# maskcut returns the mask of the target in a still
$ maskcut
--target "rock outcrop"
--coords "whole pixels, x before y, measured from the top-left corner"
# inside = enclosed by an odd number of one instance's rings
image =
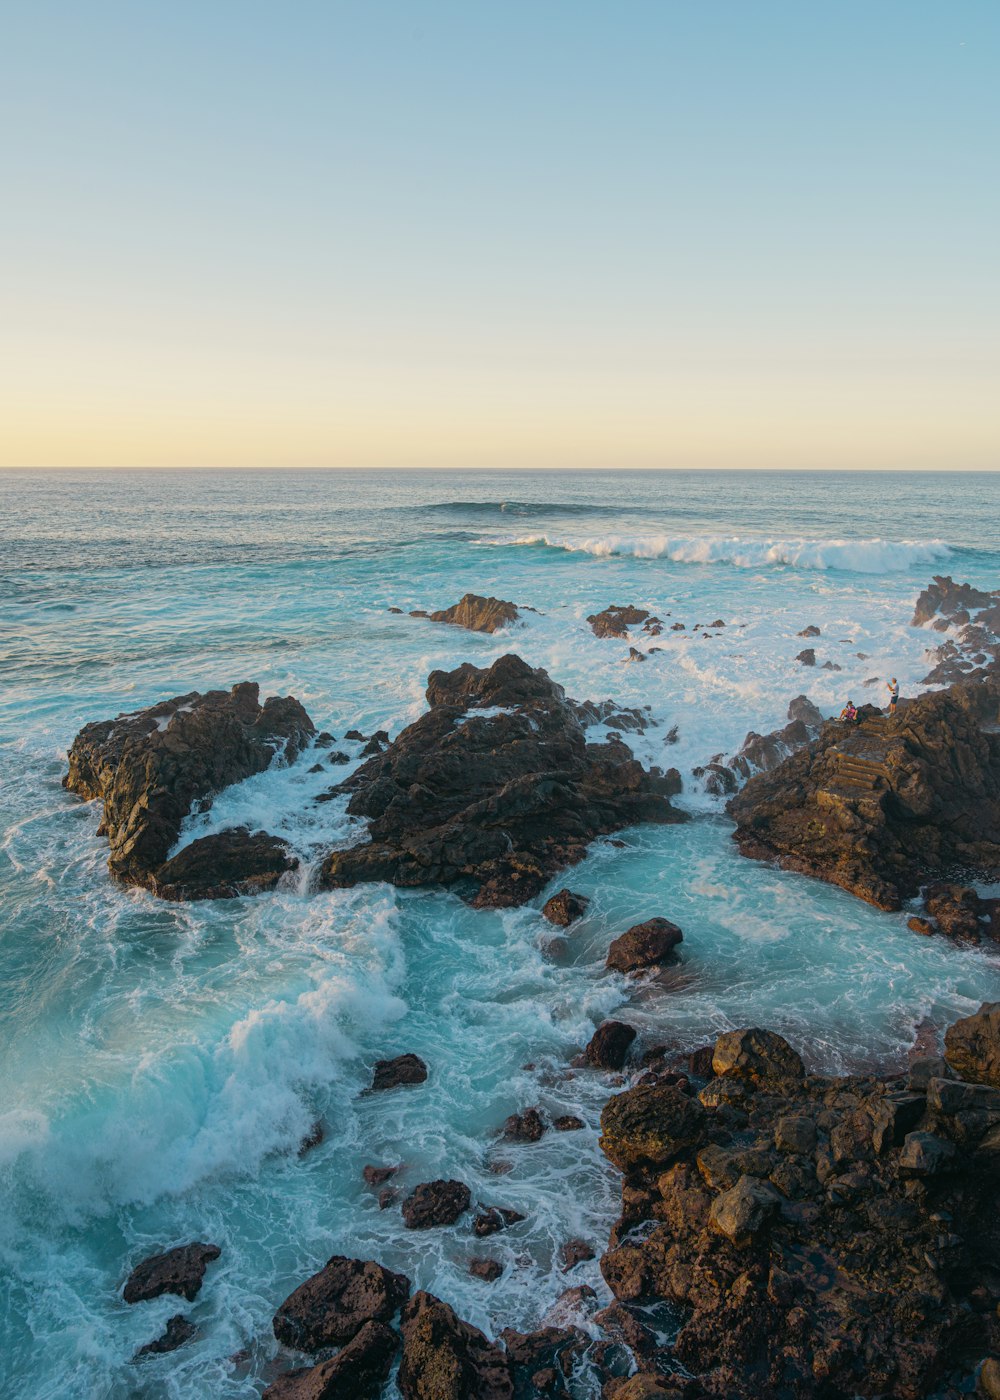
[[[467,592],[458,603],[446,609],[429,613],[431,621],[459,626],[471,631],[486,633],[493,633],[511,625],[520,618],[519,609],[513,603],[492,597],[484,597]]]
[[[611,943],[606,959],[606,967],[610,970],[625,973],[641,972],[676,961],[676,949],[683,939],[683,934],[679,927],[663,917],[654,917],[630,928]]]
[[[178,1295],[192,1302],[200,1290],[207,1265],[220,1257],[221,1251],[217,1245],[195,1242],[146,1258],[132,1270],[123,1288],[123,1300],[129,1304],[151,1300],[167,1293]]]
[[[644,770],[621,741],[589,745],[577,716],[558,684],[514,655],[506,655],[484,670],[467,663],[451,672],[435,671],[428,679],[427,697],[431,709],[335,790],[351,793],[348,812],[369,819],[370,841],[328,855],[319,878],[326,887],[342,887],[380,879],[401,886],[464,884],[473,904],[488,907],[517,906],[536,896],[556,871],[581,859],[591,839],[637,822],[677,822],[685,819],[668,801],[681,788],[677,771]]]
[[[857,727],[827,722],[817,739],[767,773],[754,776],[727,807],[737,826],[734,837],[742,853],[837,884],[882,909],[896,909],[923,884],[961,869],[1000,875],[1000,679],[990,678],[956,685],[910,702],[893,718],[866,711]]]
[[[632,1381],[610,1382],[604,1393],[620,1397],[645,1376],[635,1394],[778,1400],[850,1397],[957,1397],[970,1389],[978,1361],[1000,1349],[1000,1272],[996,1267],[1000,1230],[993,1202],[1000,1154],[1000,1089],[934,1077],[911,1089],[905,1078],[808,1076],[796,1051],[774,1034],[754,1029],[720,1037],[712,1058],[718,1073],[698,1092],[662,1082],[643,1083],[611,1099],[602,1116],[601,1147],[623,1172],[622,1213],[600,1267],[619,1304],[598,1316],[608,1335],[623,1335],[639,1369]],[[659,1303],[677,1310],[683,1322],[672,1344],[643,1333],[638,1321]]]
[[[748,733],[738,753],[728,759],[722,754],[716,754],[708,763],[693,770],[693,776],[703,779],[706,790],[717,795],[734,793],[740,785],[756,773],[769,771],[817,737],[824,722],[822,713],[804,694],[791,699],[788,708],[786,725],[765,735],[752,731]]]
[[[350,1342],[368,1322],[388,1323],[410,1295],[410,1282],[405,1276],[392,1272],[375,1262],[334,1255],[325,1266],[287,1297],[273,1317],[273,1331],[278,1341],[297,1350],[313,1352],[321,1348]]]
[[[995,671],[1000,664],[1000,592],[987,593],[966,583],[958,584],[949,576],[939,576],[919,595],[911,625],[920,627],[929,623],[935,631],[948,634],[946,640],[932,652],[935,664],[922,683],[933,685],[947,685],[964,678]]]
[[[264,1391],[263,1400],[377,1400],[389,1376],[400,1342],[398,1334],[382,1322],[370,1321],[364,1324],[351,1341],[332,1358],[312,1367],[297,1369],[283,1375]]]
[[[611,605],[602,612],[588,616],[587,620],[596,637],[623,639],[628,637],[629,629],[641,626],[643,632],[649,635],[659,635],[662,630],[662,621],[645,610],[631,605]]]
[[[513,1400],[513,1387],[508,1360],[504,1352],[474,1327],[458,1318],[450,1306],[427,1292],[418,1292],[409,1302],[402,1315],[403,1352],[398,1375],[398,1388],[404,1400]]]
[[[252,832],[246,827],[237,827],[193,841],[157,869],[153,888],[158,897],[175,901],[227,898],[263,892],[274,888],[285,873],[296,870],[299,863],[281,840],[264,832]]]
[[[84,726],[72,744],[64,786],[86,800],[103,800],[102,832],[110,843],[109,870],[116,881],[157,891],[161,868],[168,864],[166,886],[176,888],[178,872],[198,870],[209,888],[232,885],[238,871],[237,842],[225,854],[219,842],[211,849],[224,866],[226,876],[220,881],[205,862],[204,848],[193,855],[187,868],[181,860],[182,852],[169,863],[168,856],[195,801],[206,802],[227,786],[265,770],[279,753],[292,761],[316,731],[304,708],[292,697],[271,697],[260,706],[258,685],[246,681],[226,691],[191,692],[137,712]],[[243,846],[250,863],[249,881],[259,877],[260,850]]]

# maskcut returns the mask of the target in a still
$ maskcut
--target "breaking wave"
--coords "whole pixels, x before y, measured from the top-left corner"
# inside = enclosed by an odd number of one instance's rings
[[[607,535],[587,537],[541,534],[497,539],[491,543],[512,546],[542,546],[559,550],[588,553],[597,557],[625,556],[697,564],[728,564],[749,569],[778,564],[803,569],[832,569],[881,574],[944,561],[952,555],[952,548],[942,540],[894,541],[879,538],[858,540],[832,539],[788,539],[750,538],[727,536]]]

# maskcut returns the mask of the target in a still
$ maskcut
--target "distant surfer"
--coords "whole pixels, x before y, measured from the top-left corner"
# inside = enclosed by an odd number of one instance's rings
[[[897,678],[893,677],[887,684],[887,688],[890,693],[888,712],[890,716],[895,715],[899,697],[899,684]]]

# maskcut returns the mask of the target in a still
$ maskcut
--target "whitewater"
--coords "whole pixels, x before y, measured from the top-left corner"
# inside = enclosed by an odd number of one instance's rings
[[[556,1257],[566,1239],[585,1238],[600,1256],[617,1209],[618,1179],[595,1146],[608,1080],[570,1065],[601,1019],[622,1011],[648,1044],[693,1049],[735,1025],[762,1024],[787,1035],[816,1070],[893,1069],[950,1021],[1000,996],[997,955],[912,935],[903,913],[882,913],[833,888],[738,857],[722,799],[705,791],[690,770],[785,722],[788,701],[804,692],[828,715],[850,699],[882,703],[889,676],[917,695],[939,634],[909,625],[916,595],[934,573],[1000,587],[1000,477],[974,474],[650,473],[0,472],[0,1190],[0,1392],[41,1400],[71,1397],[251,1400],[274,1375],[277,1353],[269,1322],[281,1299],[335,1253],[377,1259],[439,1295],[484,1331],[539,1325],[567,1286],[586,1283],[607,1299],[596,1258],[563,1275]],[[309,877],[329,849],[365,838],[341,802],[312,804],[331,779],[311,772],[316,752],[248,779],[187,820],[182,841],[244,822],[283,837],[303,864],[273,895],[175,906],[110,884],[96,810],[61,789],[67,747],[82,724],[186,692],[258,680],[262,694],[294,694],[340,747],[347,729],[398,731],[422,712],[427,673],[468,661],[484,665],[510,650],[548,671],[574,697],[647,707],[654,725],[626,738],[643,761],[681,770],[686,826],[633,829],[599,842],[563,880],[592,901],[567,950],[534,906],[510,911],[471,910],[452,894],[378,886],[315,893]],[[490,1243],[505,1272],[493,1285],[468,1276],[473,1240],[459,1229],[410,1234],[361,1181],[364,1164],[399,1162],[407,1185],[444,1175],[468,1182],[475,1201],[521,1210],[526,1220]],[[128,1308],[120,1298],[128,1268],[149,1253],[197,1238],[223,1249],[195,1303],[181,1306],[200,1328],[196,1341],[167,1356],[130,1359],[180,1308],[176,1297]],[[611,938],[654,914],[684,928],[682,959],[663,982],[637,989],[602,969]],[[536,609],[504,633],[483,636],[409,617],[410,610],[444,608],[472,590]],[[613,603],[647,607],[665,622],[646,662],[628,662],[628,642],[595,639],[586,618]],[[496,1141],[504,1117],[529,1105],[584,1118],[588,1129],[519,1146]],[[430,1078],[420,1088],[364,1097],[374,1061],[410,1051],[426,1060]],[[300,1158],[297,1145],[320,1119],[325,1141]]]

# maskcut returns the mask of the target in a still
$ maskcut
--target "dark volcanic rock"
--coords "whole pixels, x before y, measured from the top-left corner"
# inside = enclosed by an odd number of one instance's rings
[[[821,629],[815,625],[809,624],[796,635],[807,638],[817,637],[821,635]]]
[[[566,927],[584,915],[589,902],[585,897],[563,888],[554,895],[543,905],[541,913],[550,922],[560,927]]]
[[[471,1195],[469,1188],[460,1181],[439,1179],[431,1182],[419,1184],[401,1206],[404,1223],[408,1229],[425,1229],[454,1224],[470,1205]]]
[[[350,1342],[332,1358],[312,1367],[286,1373],[265,1390],[263,1400],[376,1400],[388,1379],[400,1340],[397,1334],[382,1322],[370,1321],[365,1323]]]
[[[575,1115],[563,1115],[553,1120],[552,1126],[557,1131],[563,1132],[570,1131],[578,1131],[582,1129],[586,1126],[583,1120]]]
[[[366,1184],[371,1187],[381,1187],[399,1171],[399,1166],[377,1166],[369,1163],[363,1168],[362,1175]]]
[[[587,620],[596,636],[600,638],[626,638],[630,628],[643,624],[643,630],[652,635],[658,635],[662,628],[661,620],[653,616],[646,610],[629,605],[623,606],[611,605],[601,613],[588,616]]]
[[[676,960],[674,951],[683,938],[682,932],[676,925],[661,917],[655,917],[631,928],[610,944],[605,966],[610,970],[626,973],[641,971]]]
[[[713,1073],[718,1076],[728,1075],[757,1086],[766,1085],[779,1087],[788,1083],[800,1083],[806,1073],[800,1056],[781,1036],[766,1030],[753,1028],[724,1034],[716,1041],[712,1062]]]
[[[509,1141],[534,1143],[541,1139],[545,1131],[545,1123],[537,1108],[531,1107],[518,1114],[512,1114],[505,1121],[502,1131],[502,1136]]]
[[[72,744],[64,786],[87,800],[103,800],[102,830],[110,842],[109,870],[114,878],[125,884],[156,888],[156,878],[195,800],[205,801],[229,785],[266,769],[279,751],[291,761],[316,731],[302,706],[291,697],[271,697],[260,706],[258,685],[246,682],[226,691],[194,692],[158,704],[148,709],[84,726]]]
[[[803,694],[792,699],[788,706],[786,726],[763,735],[752,730],[748,733],[738,753],[723,763],[721,753],[702,767],[693,770],[695,777],[704,777],[706,790],[717,794],[734,792],[740,781],[745,781],[756,773],[769,771],[817,737],[824,722],[822,714],[809,698]]]
[[[965,1080],[1000,1088],[1000,1002],[982,1004],[979,1011],[954,1023],[945,1034],[945,1058],[952,1070]]]
[[[476,632],[493,633],[518,620],[520,615],[518,609],[513,603],[491,597],[487,598],[467,592],[458,603],[447,609],[430,613],[430,620],[455,625]]]
[[[477,888],[472,903],[486,907],[514,906],[535,897],[556,871],[582,858],[590,839],[640,821],[673,822],[686,819],[670,805],[669,796],[679,790],[679,775],[645,771],[623,743],[587,744],[580,722],[560,687],[512,654],[482,670],[468,663],[451,672],[433,672],[426,691],[431,710],[402,732],[384,753],[372,758],[342,785],[352,794],[347,811],[370,819],[370,842],[330,853],[321,870],[321,882],[328,887],[348,886],[382,879],[401,886],[450,885],[462,880]]]
[[[805,666],[812,667],[816,664],[815,650],[811,648],[807,648],[798,653],[795,659]]]
[[[473,1233],[479,1238],[484,1238],[524,1220],[525,1216],[515,1209],[491,1207],[473,1218],[472,1225]]]
[[[201,1287],[207,1265],[219,1257],[222,1252],[218,1246],[198,1242],[175,1248],[143,1260],[131,1273],[124,1286],[123,1297],[126,1303],[131,1304],[156,1298],[165,1293],[176,1294],[191,1302],[196,1297]]]
[[[469,1262],[469,1274],[485,1282],[491,1283],[500,1278],[503,1272],[503,1265],[496,1259],[484,1257],[476,1257]]]
[[[459,1319],[450,1307],[429,1293],[416,1293],[404,1311],[402,1319],[403,1353],[398,1376],[398,1387],[403,1400],[512,1400],[513,1388],[507,1357],[477,1329]]]
[[[299,862],[279,839],[264,832],[251,832],[247,827],[239,827],[193,841],[159,867],[151,881],[151,888],[159,897],[172,900],[218,899],[258,893],[274,888],[284,873],[298,868]]]
[[[931,584],[919,595],[911,625],[920,626],[938,616],[951,620],[963,612],[967,615],[961,620],[968,622],[968,613],[992,606],[997,602],[997,595],[986,593],[967,584],[958,584],[949,576],[935,576]]]
[[[139,1348],[135,1354],[135,1359],[152,1354],[161,1354],[173,1351],[195,1338],[198,1334],[198,1328],[188,1319],[179,1314],[170,1318],[162,1335],[153,1341]]]
[[[410,1295],[410,1282],[405,1276],[391,1272],[377,1263],[334,1255],[323,1269],[306,1281],[285,1300],[273,1317],[273,1331],[278,1341],[297,1350],[312,1352],[322,1347],[346,1343],[357,1335],[367,1321],[388,1322]]]
[[[755,776],[727,807],[737,824],[734,836],[742,853],[825,879],[884,909],[895,909],[932,876],[963,868],[1000,874],[1000,737],[995,723],[1000,701],[1000,679],[989,678],[960,684],[909,702],[895,718],[867,713],[857,728],[825,724],[818,739],[768,773]]]
[[[636,1338],[641,1373],[662,1375],[681,1366],[691,1379],[667,1376],[688,1397],[788,1399],[957,1397],[970,1391],[978,1359],[1000,1351],[1000,1274],[995,1266],[1000,1230],[994,1203],[999,1140],[986,1099],[1000,1111],[1000,1090],[934,1078],[927,1095],[905,1091],[898,1079],[799,1077],[799,1056],[778,1037],[739,1031],[714,1048],[726,1075],[701,1092],[704,1107],[676,1089],[643,1085],[613,1098],[604,1110],[602,1147],[623,1170],[622,1215],[600,1267],[619,1303],[676,1308],[684,1320],[674,1343]],[[731,1102],[716,1091],[727,1084],[741,1096]],[[732,1070],[741,1065],[753,1071],[734,1081]],[[782,1068],[759,1073],[763,1046],[767,1065]]]
[[[596,1256],[593,1247],[586,1241],[578,1238],[565,1242],[560,1249],[560,1259],[563,1272],[570,1272],[578,1263],[590,1261]]]
[[[618,1021],[610,1021],[604,1023],[597,1029],[584,1052],[584,1057],[587,1063],[598,1068],[613,1070],[620,1070],[624,1065],[637,1033],[634,1027]]]
[[[428,1076],[427,1066],[417,1054],[407,1053],[391,1059],[376,1061],[373,1072],[373,1082],[368,1092],[377,1092],[403,1085],[415,1085],[425,1082]]]

